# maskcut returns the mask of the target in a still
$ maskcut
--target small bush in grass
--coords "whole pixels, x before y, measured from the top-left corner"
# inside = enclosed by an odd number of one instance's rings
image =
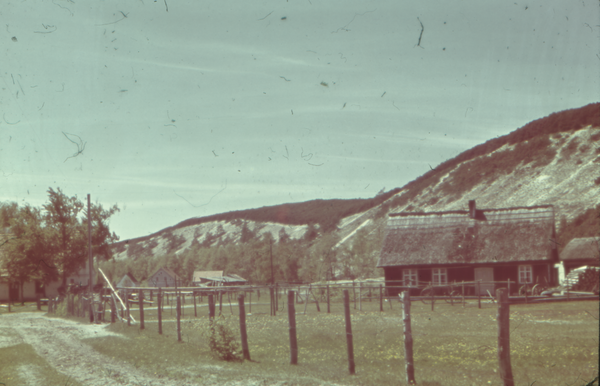
[[[62,317],[67,316],[67,300],[65,299],[63,299],[56,307],[54,314],[57,316],[61,316]]]
[[[209,340],[209,346],[212,353],[219,358],[226,361],[241,361],[242,359],[240,349],[233,332],[224,322],[221,317],[220,318],[212,322]]]

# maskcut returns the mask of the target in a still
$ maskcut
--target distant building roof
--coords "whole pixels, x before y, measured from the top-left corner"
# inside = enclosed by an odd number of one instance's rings
[[[410,213],[390,214],[377,267],[416,265],[468,263],[497,263],[501,262],[549,260],[553,258],[555,246],[554,239],[554,211],[553,206],[520,207],[501,209],[475,210],[474,203],[471,211],[459,211],[424,213]]]
[[[200,279],[204,279],[221,278],[223,275],[223,271],[195,271],[193,274],[193,282],[198,282],[202,280]]]
[[[181,281],[181,277],[178,276],[175,272],[170,269],[166,267],[161,267],[155,271],[150,277],[151,277],[157,274],[161,269],[163,270],[170,276],[178,281]]]
[[[600,238],[594,237],[588,237],[586,238],[578,238],[571,240],[563,250],[560,255],[560,260],[565,261],[565,260],[586,259],[600,259]]]
[[[121,279],[116,286],[117,287],[131,287],[133,286],[138,287],[139,283],[134,277],[131,273],[126,273]]]

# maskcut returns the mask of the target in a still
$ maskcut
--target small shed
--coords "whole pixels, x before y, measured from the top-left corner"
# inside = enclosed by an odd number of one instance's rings
[[[600,238],[596,237],[588,237],[586,238],[576,238],[570,241],[562,251],[560,254],[560,262],[563,266],[565,276],[574,269],[583,266],[600,266]]]
[[[238,275],[234,274],[228,274],[223,277],[223,282],[222,280],[223,285],[228,286],[233,286],[244,285],[247,281],[247,280]]]
[[[211,283],[216,280],[220,280],[223,276],[223,271],[195,271],[193,274],[193,286],[207,285],[207,283]]]
[[[520,207],[478,210],[474,201],[469,201],[469,211],[460,211],[390,214],[377,267],[384,268],[387,294],[394,297],[401,291],[408,289],[416,294],[427,284],[444,285],[454,282],[488,282],[511,281],[518,284],[511,288],[511,292],[515,293],[520,285],[540,283],[550,286],[555,285],[557,274],[553,267],[558,261],[555,239],[555,219],[553,206]],[[488,284],[479,286],[480,293],[494,292],[496,285]]]
[[[183,279],[170,269],[166,267],[160,267],[154,274],[149,277],[148,281],[148,285],[154,287],[175,287],[183,285]]]
[[[117,282],[116,288],[133,287],[139,287],[139,283],[134,277],[131,273],[126,273],[118,283]]]
[[[194,274],[194,280],[193,284],[199,286],[231,286],[244,285],[247,281],[247,280],[238,275],[234,274],[223,275],[223,271],[195,271]]]

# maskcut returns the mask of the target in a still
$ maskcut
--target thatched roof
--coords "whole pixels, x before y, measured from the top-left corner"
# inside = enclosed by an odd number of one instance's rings
[[[536,261],[552,259],[554,248],[554,210],[552,206],[537,206],[500,209],[477,210],[472,219],[468,211],[461,211],[426,213],[410,213],[390,214],[380,256],[377,267],[416,265],[471,263],[496,263],[518,261]]]
[[[565,261],[565,260],[584,259],[600,259],[600,243],[599,238],[595,237],[589,237],[587,238],[578,238],[571,240],[563,250],[560,255],[560,260]]]

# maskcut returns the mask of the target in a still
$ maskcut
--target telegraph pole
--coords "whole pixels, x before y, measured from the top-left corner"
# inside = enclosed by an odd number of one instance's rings
[[[270,239],[270,253],[271,271],[271,283],[274,284],[274,280],[273,265],[272,247],[272,239]]]
[[[88,282],[90,297],[93,293],[93,274],[92,276],[93,268],[93,264],[91,234],[91,213],[90,194],[87,194],[87,208],[88,242],[88,258],[89,274],[89,278]]]

